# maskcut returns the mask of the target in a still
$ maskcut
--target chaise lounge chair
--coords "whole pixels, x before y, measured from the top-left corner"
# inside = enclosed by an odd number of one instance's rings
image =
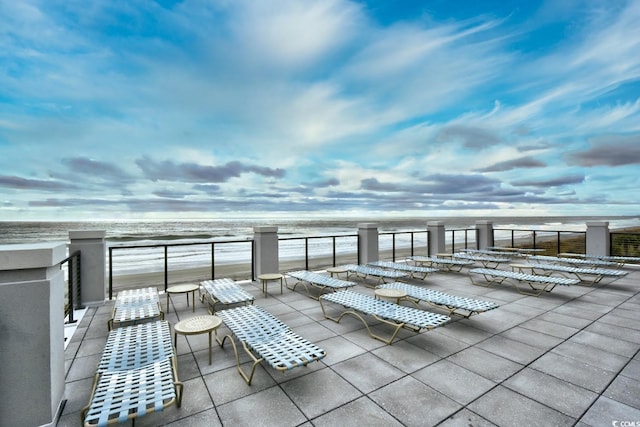
[[[423,301],[436,307],[444,309],[448,311],[448,316],[455,314],[468,318],[472,315],[482,313],[500,307],[492,302],[458,296],[449,294],[431,289],[399,282],[394,283],[384,284],[378,287],[382,289],[394,289],[403,291],[408,295],[404,298],[414,302],[417,307],[419,302]]]
[[[471,283],[480,286],[488,287],[495,283],[501,284],[505,282],[510,283],[523,295],[538,296],[543,292],[549,292],[554,289],[556,285],[561,285],[565,286],[578,284],[580,280],[566,278],[532,274],[527,274],[488,268],[477,268],[469,271]],[[522,289],[516,284],[523,283],[530,287],[533,291],[526,291]],[[485,282],[478,282],[474,280],[474,274],[484,277]]]
[[[475,265],[475,261],[458,259],[452,258],[443,258],[435,256],[431,256],[427,257],[423,256],[414,256],[409,258],[416,263],[416,264],[434,266],[440,269],[445,269],[448,271],[456,271],[460,272],[463,267],[468,266]]]
[[[347,281],[350,274],[355,275],[360,278],[365,279],[370,276],[375,277],[377,282],[376,284],[385,283],[386,280],[396,280],[407,276],[407,274],[403,272],[385,270],[385,269],[353,264],[349,264],[344,266],[347,271]]]
[[[330,277],[326,275],[305,270],[299,270],[286,273],[289,276],[297,280],[297,282],[291,287],[287,283],[287,288],[294,291],[298,284],[302,284],[305,288],[309,297],[318,300],[320,295],[328,291],[333,291],[350,287],[355,286],[355,283]],[[311,295],[307,286],[307,284],[319,289],[320,293],[318,297]]]
[[[249,293],[243,289],[230,278],[224,278],[222,279],[208,280],[200,282],[200,299],[203,303],[206,298],[209,307],[208,310],[211,315],[215,314],[216,305],[219,304],[225,305],[253,303],[255,298]]]
[[[107,324],[109,331],[115,327],[131,325],[155,320],[164,319],[164,314],[161,307],[157,288],[153,287],[138,289],[119,291],[114,304],[112,315]]]
[[[610,283],[628,274],[628,272],[623,270],[599,268],[585,268],[562,265],[554,264],[531,264],[530,266],[532,273],[537,274],[536,271],[540,271],[544,274],[549,274],[549,272],[556,272],[560,274],[564,277],[568,274],[572,274],[580,281],[589,286],[600,283],[604,278],[613,278],[609,283]]]
[[[402,328],[418,333],[422,330],[430,330],[443,325],[450,321],[450,317],[411,307],[403,306],[379,299],[372,296],[359,293],[348,290],[344,290],[324,295],[320,298],[321,307],[325,318],[332,320],[338,324],[345,315],[351,315],[357,318],[363,323],[371,337],[390,345]],[[373,333],[368,324],[361,314],[368,315],[394,328],[390,338],[384,338]],[[329,302],[343,306],[347,309],[336,318],[328,315],[323,302]]]
[[[480,263],[486,268],[491,267],[489,266],[498,267],[502,263],[506,263],[512,261],[508,258],[491,256],[487,255],[477,255],[462,253],[454,253],[453,256],[454,258],[468,260]]]
[[[584,267],[586,266],[607,267],[620,267],[619,263],[611,261],[607,261],[599,259],[588,258],[580,259],[582,258],[559,257],[548,256],[540,255],[531,255],[526,257],[528,260],[537,262],[542,263],[561,264]]]
[[[222,348],[227,337],[232,344],[235,354],[238,371],[247,384],[250,385],[257,366],[260,362],[265,361],[274,369],[283,372],[320,360],[325,357],[326,352],[314,344],[296,334],[285,324],[263,308],[258,306],[249,305],[217,312],[217,316],[221,317],[227,328],[231,331],[231,335],[225,335],[221,341],[218,337],[216,332],[216,339]],[[234,337],[241,343],[245,351],[254,362],[248,375],[242,370],[237,346]]]
[[[406,273],[408,273],[410,278],[418,278],[424,280],[428,274],[439,271],[435,268],[434,268],[411,265],[410,264],[393,262],[376,261],[369,263],[369,265],[386,269],[394,271],[400,271]]]
[[[169,324],[165,321],[156,321],[112,330],[109,335],[100,361],[96,373],[89,403],[81,412],[81,422],[87,427],[108,425],[132,420],[152,412],[159,411],[175,403],[180,408],[182,399],[183,385],[177,378],[177,367],[174,347],[172,345]]]

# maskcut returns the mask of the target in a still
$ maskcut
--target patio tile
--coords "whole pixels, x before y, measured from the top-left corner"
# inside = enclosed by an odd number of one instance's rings
[[[412,376],[417,379],[446,396],[464,405],[472,401],[496,385],[496,383],[453,363],[446,360],[441,360],[414,373]]]
[[[500,334],[501,336],[533,346],[537,347],[544,350],[548,350],[563,342],[563,339],[546,334],[522,327],[518,326]]]
[[[635,359],[630,361],[628,365],[622,370],[621,375],[638,380],[640,380],[640,360],[635,360]]]
[[[589,426],[595,427],[606,426],[614,426],[613,421],[636,421],[640,420],[640,410],[637,409],[603,396],[601,396],[580,420],[583,423]]]
[[[203,376],[208,392],[212,398],[215,405],[219,406],[227,403],[261,391],[274,386],[276,383],[271,376],[261,372],[256,372],[249,387],[238,372],[235,366],[234,367]],[[250,369],[250,365],[245,365],[242,369]],[[256,368],[257,371],[262,368]]]
[[[511,340],[503,336],[497,335],[478,344],[477,347],[515,362],[525,365],[531,362],[544,353],[542,349],[525,344],[518,341]]]
[[[385,427],[402,426],[402,424],[396,420],[376,404],[366,397],[363,397],[356,400],[323,415],[313,420],[313,425],[317,427],[330,427],[334,426],[347,427],[357,427],[361,426],[376,427]]]
[[[580,417],[589,406],[599,395],[583,388],[561,380],[530,368],[526,368],[507,380],[503,385],[528,397],[574,418]]]
[[[222,425],[220,421],[216,410],[213,408],[192,415],[174,422],[167,424],[168,427],[221,427]]]
[[[566,339],[579,332],[579,329],[543,320],[537,319],[532,319],[520,325],[525,328],[530,329],[534,331],[543,333],[554,336],[560,338]]]
[[[386,361],[393,366],[407,373],[414,372],[440,359],[437,355],[416,346],[406,341],[397,341],[393,345],[381,347],[372,351],[373,354]]]
[[[454,355],[450,356],[447,360],[465,368],[495,382],[499,382],[509,377],[522,368],[522,365],[476,347],[472,347]]]
[[[491,427],[496,425],[483,418],[479,415],[465,408],[458,412],[454,414],[450,417],[437,426],[441,427]]]
[[[564,380],[598,393],[605,389],[615,375],[615,373],[581,362],[572,358],[568,358],[555,353],[547,353],[532,364],[531,367],[560,379]]]
[[[572,341],[566,341],[552,350],[552,352],[567,357],[574,359],[580,362],[587,363],[598,368],[605,369],[609,371],[616,372],[623,368],[629,362],[629,358],[615,354],[589,346]]]
[[[378,357],[370,353],[366,353],[350,359],[333,365],[332,369],[354,386],[364,393],[369,393],[390,383],[406,375],[404,372]]]
[[[617,401],[640,410],[640,380],[629,378],[625,376],[618,376],[605,391],[603,395]]]
[[[223,425],[236,426],[257,426],[298,425],[308,420],[305,416],[279,387],[272,387],[267,389],[216,407]]]
[[[184,382],[184,391],[181,408],[178,408],[175,404],[167,408],[160,412],[153,412],[143,417],[137,418],[135,424],[139,427],[153,427],[169,423],[174,421],[181,420],[194,414],[213,408],[213,403],[209,395],[206,390],[203,379],[200,377],[195,379]]]
[[[595,322],[586,328],[585,331],[597,333],[633,343],[638,346],[640,343],[640,329],[636,329],[640,326],[640,322],[636,321],[631,321],[631,319],[624,319],[629,320],[629,324],[633,323],[636,328],[631,328],[621,325],[622,324],[607,323],[602,320]],[[617,319],[622,319],[618,317],[614,317]],[[610,320],[614,318],[609,318]]]
[[[552,310],[556,313],[574,317],[581,318],[587,320],[595,320],[602,316],[603,313],[596,311],[595,312],[586,310],[583,306],[577,306],[563,305]]]
[[[339,336],[337,336],[315,343],[327,352],[327,354],[323,360],[324,364],[331,365],[357,356],[366,352],[366,350],[359,346],[344,338]]]
[[[613,337],[586,331],[581,331],[574,336],[570,338],[570,341],[576,342],[603,350],[612,353],[627,357],[633,357],[638,350],[638,345],[630,342],[618,339]]]
[[[476,413],[499,426],[555,426],[572,425],[575,420],[568,416],[508,389],[502,386],[498,386],[469,405],[468,409]]]
[[[591,324],[593,320],[584,319],[563,314],[554,312],[548,312],[537,317],[538,320],[542,320],[577,329],[581,329]]]
[[[446,335],[437,330],[435,330],[408,338],[406,341],[418,347],[428,351],[440,357],[447,357],[470,347],[470,344],[457,340]]]
[[[66,378],[66,382],[69,382],[87,378],[94,378],[98,364],[101,358],[101,354],[98,354],[85,357],[78,357],[74,359],[68,372]]]
[[[282,389],[295,405],[309,418],[314,418],[341,406],[362,396],[362,393],[328,368],[320,370],[285,383],[281,384]]]
[[[448,324],[438,330],[439,333],[449,336],[457,340],[473,345],[492,336],[493,334],[489,332],[476,328],[473,325],[475,318],[474,316],[469,319],[462,319]]]
[[[411,377],[406,377],[370,394],[370,398],[406,426],[426,426],[435,425],[455,413],[461,408],[459,404],[425,385],[421,382]]]

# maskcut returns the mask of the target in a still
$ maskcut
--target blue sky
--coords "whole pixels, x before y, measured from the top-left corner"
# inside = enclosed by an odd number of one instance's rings
[[[290,215],[392,216],[639,215],[640,202],[640,1],[435,1],[123,0],[0,0],[0,220],[130,218],[213,218],[239,214],[247,216]]]

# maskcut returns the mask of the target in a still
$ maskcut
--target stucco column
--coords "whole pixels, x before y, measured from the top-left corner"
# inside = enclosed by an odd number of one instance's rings
[[[278,233],[277,235],[278,228],[274,226],[255,226],[254,231],[255,259],[255,273],[257,276],[261,274],[275,273],[279,273],[279,254]]]
[[[487,220],[476,220],[477,240],[477,248],[482,250],[483,249],[494,246],[493,221]]]
[[[359,264],[365,264],[379,260],[379,238],[377,224],[375,223],[358,223],[359,249]]]
[[[428,237],[428,254],[435,256],[436,254],[445,252],[446,248],[445,235],[445,227],[444,222],[438,221],[430,221],[427,223]]]
[[[610,256],[610,239],[609,222],[605,221],[594,221],[592,222],[587,222],[586,243],[586,254],[596,256]]]
[[[106,232],[101,230],[90,230],[86,231],[69,231],[70,242],[69,247],[69,255],[81,250],[80,260],[81,270],[80,283],[81,281],[81,304],[87,306],[98,306],[104,303],[106,296],[105,275],[106,277],[106,253],[105,236]]]
[[[65,279],[59,263],[67,257],[66,242],[41,243],[0,246],[0,380],[0,426],[32,426],[55,425],[63,398],[65,383],[64,344],[64,305]]]

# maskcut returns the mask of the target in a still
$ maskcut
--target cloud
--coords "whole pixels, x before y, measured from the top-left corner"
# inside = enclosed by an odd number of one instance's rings
[[[220,166],[205,166],[193,163],[182,163],[178,164],[170,160],[157,162],[146,156],[135,161],[147,178],[153,181],[177,181],[211,183],[218,183],[225,182],[232,178],[238,178],[241,174],[251,172],[269,178],[282,178],[285,174],[285,170],[252,165],[246,165],[238,161],[232,161]]]
[[[531,157],[523,157],[521,158],[515,159],[496,163],[496,164],[484,168],[476,169],[474,171],[481,172],[497,172],[506,171],[514,169],[525,168],[534,168],[545,167],[546,164],[538,160]]]
[[[455,124],[453,125],[448,125],[441,130],[436,137],[436,141],[445,143],[450,142],[461,142],[465,148],[480,149],[500,144],[501,138],[496,134],[486,129],[462,125]]]
[[[57,181],[48,180],[30,179],[14,176],[0,176],[0,187],[10,188],[24,190],[29,190],[50,191],[55,192],[62,191],[75,190],[79,188],[78,185]]]
[[[585,177],[582,173],[568,176],[555,178],[551,179],[537,180],[523,180],[515,181],[511,182],[511,185],[520,187],[523,186],[529,186],[547,188],[568,185],[580,184],[585,181]]]
[[[71,170],[76,173],[98,177],[104,179],[132,179],[132,176],[127,173],[117,166],[108,162],[100,161],[85,157],[76,157],[72,158],[65,158],[60,161]]]
[[[591,139],[591,147],[587,150],[569,153],[565,157],[569,164],[587,167],[602,166],[614,167],[627,165],[640,164],[640,135],[623,136],[615,135],[606,135]]]

